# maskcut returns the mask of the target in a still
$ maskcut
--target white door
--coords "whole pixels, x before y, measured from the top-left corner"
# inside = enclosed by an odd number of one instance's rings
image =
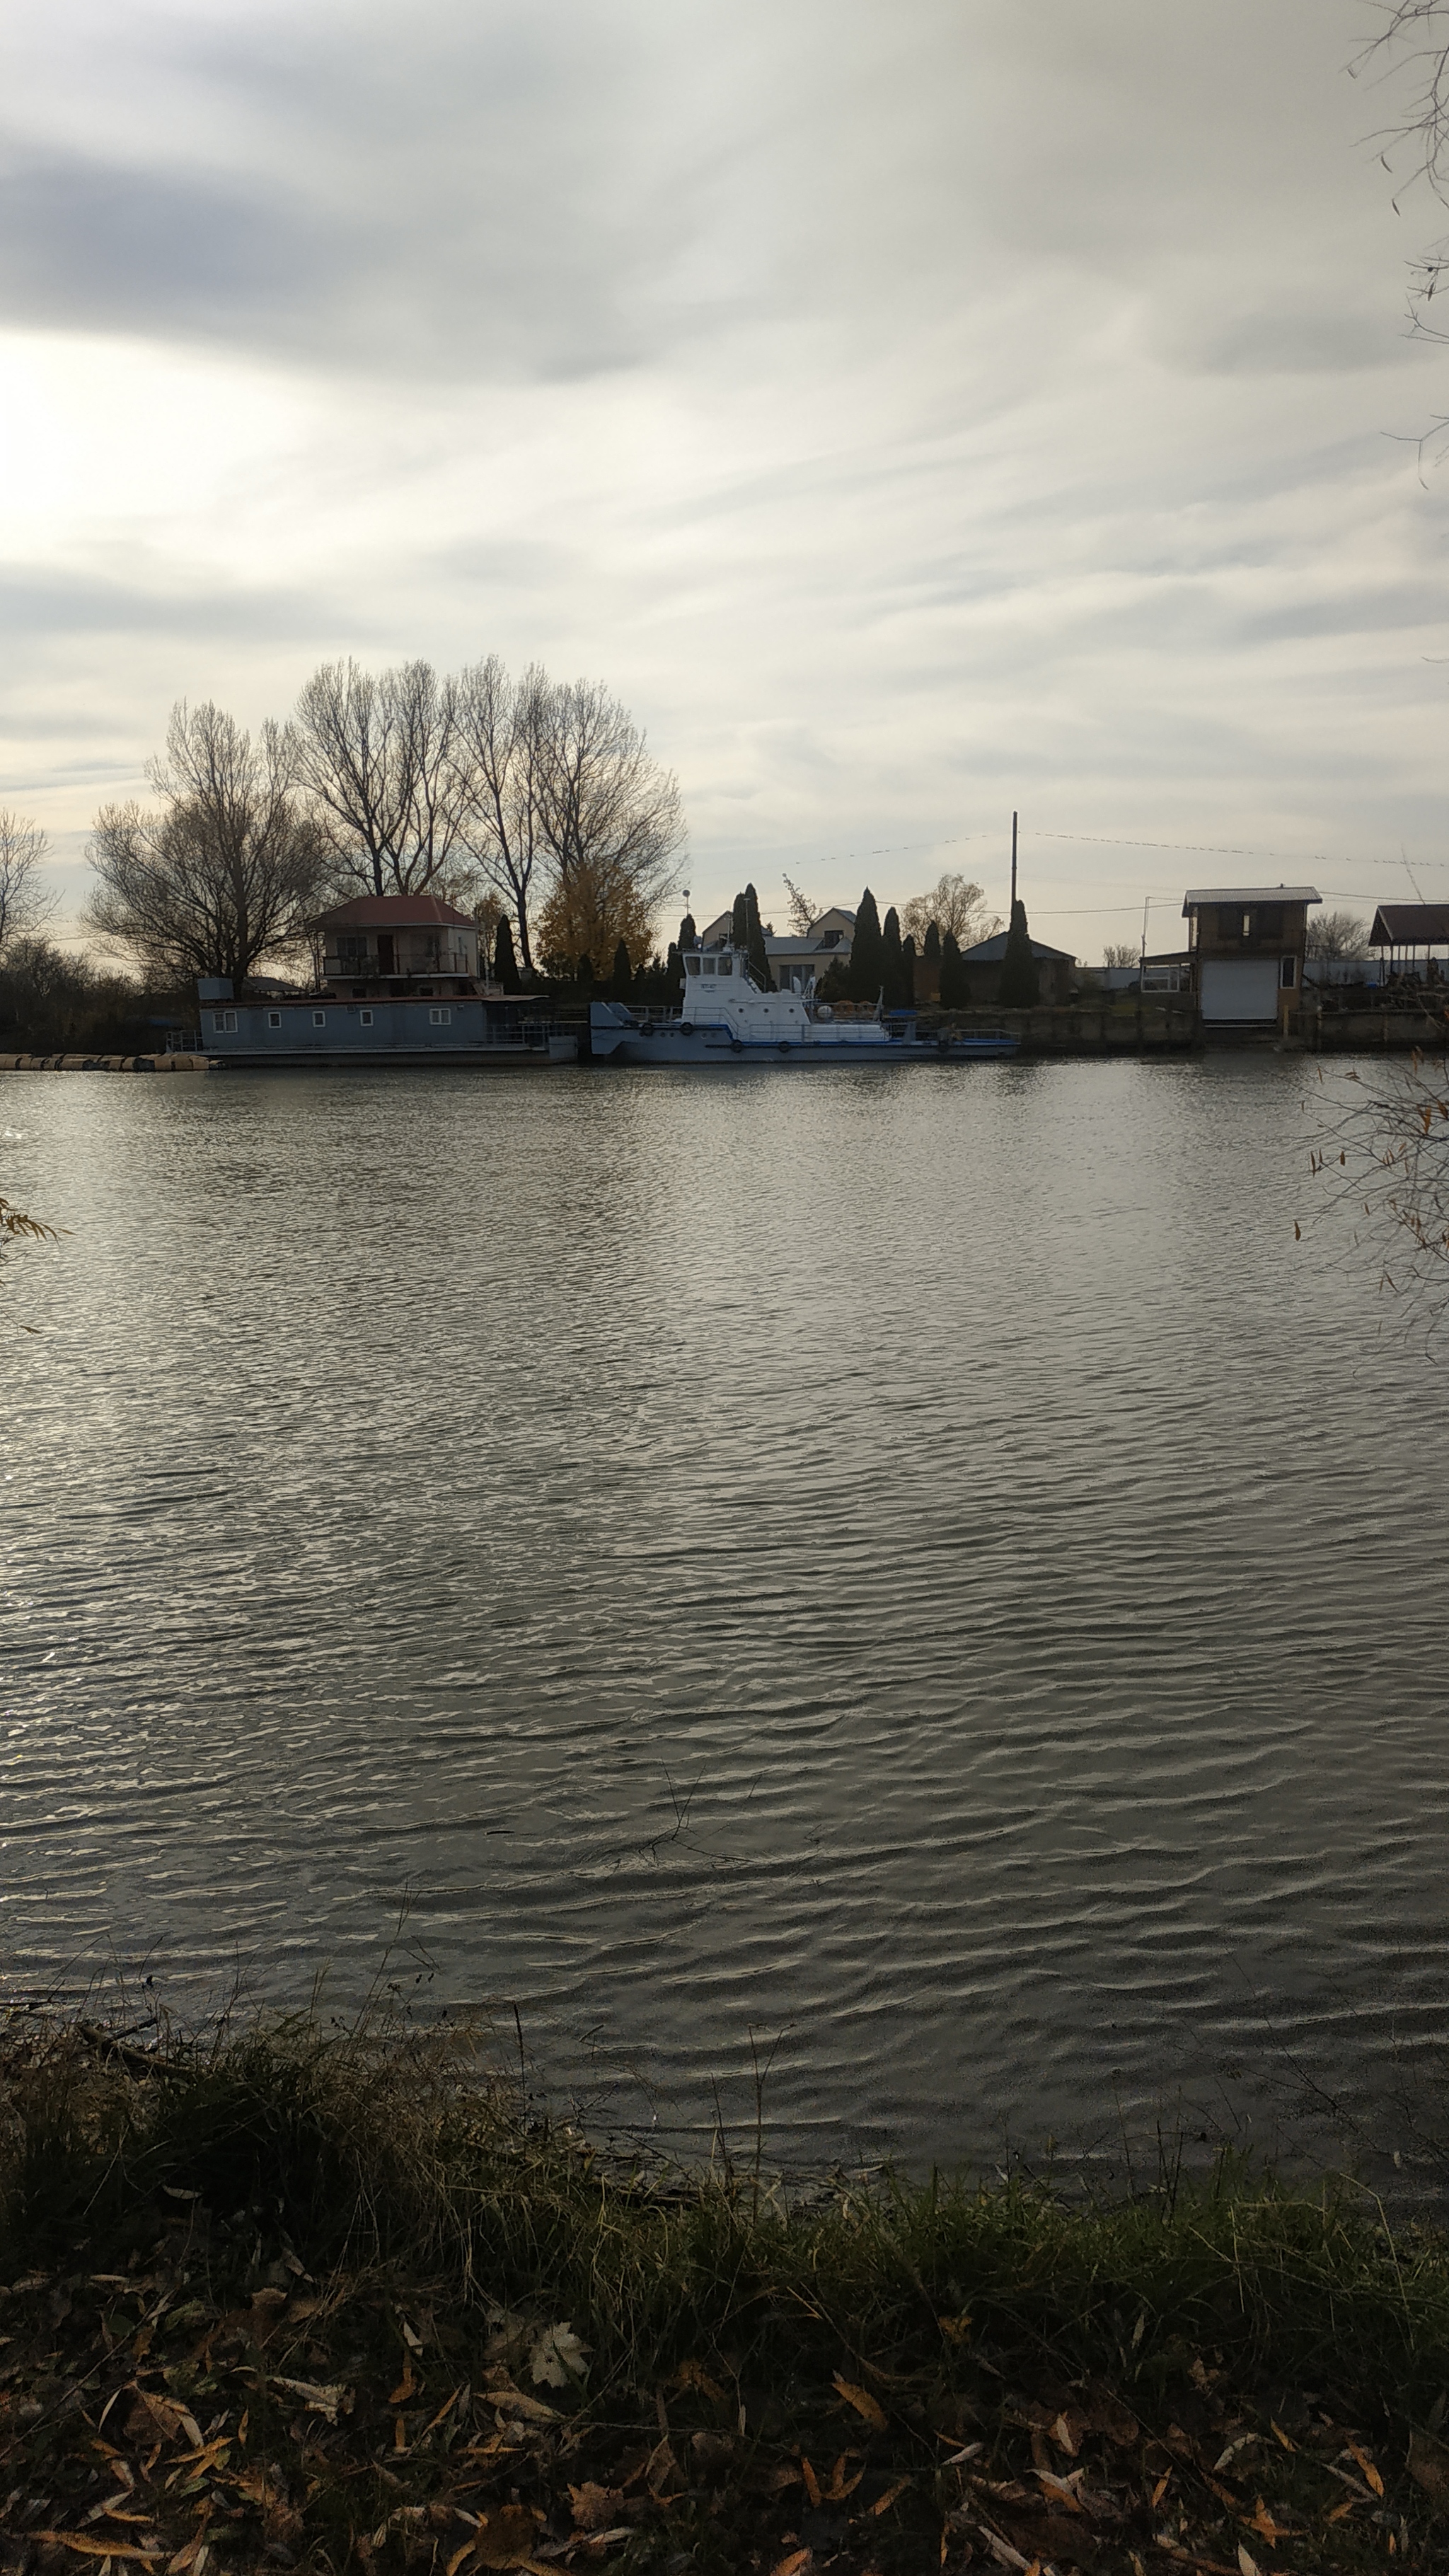
[[[1204,1022],[1271,1023],[1277,1019],[1280,966],[1276,958],[1241,960],[1204,960],[1201,971],[1201,1011]]]

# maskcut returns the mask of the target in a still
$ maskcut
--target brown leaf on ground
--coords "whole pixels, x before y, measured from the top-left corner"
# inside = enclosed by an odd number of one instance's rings
[[[622,2491],[589,2481],[579,2486],[570,2486],[568,2491],[575,2528],[588,2532],[601,2530],[615,2521]]]
[[[480,2521],[473,2545],[480,2563],[485,2567],[500,2569],[536,2569],[538,2564],[533,2554],[538,2534],[532,2513],[524,2506],[504,2505],[493,2509]]]
[[[844,2401],[868,2423],[878,2430],[886,2429],[888,2420],[884,2411],[871,2393],[859,2385],[847,2381],[837,2372],[833,2377],[833,2384]]]
[[[1449,2446],[1429,2434],[1415,2430],[1410,2433],[1407,2462],[1410,2474],[1438,2508],[1449,2509]]]

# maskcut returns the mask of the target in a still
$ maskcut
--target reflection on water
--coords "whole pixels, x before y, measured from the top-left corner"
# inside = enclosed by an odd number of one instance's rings
[[[1005,2139],[1112,2140],[1140,2106],[1183,2100],[1190,2120],[1263,2118],[1303,2071],[1353,2108],[1440,2030],[1449,1798],[1437,1680],[1445,1506],[1434,1463],[1442,1381],[1386,1323],[1373,1270],[1292,1229],[1308,1198],[1304,1065],[1227,1056],[1204,1063],[737,1073],[6,1079],[7,1190],[72,1231],[60,1252],[25,1256],[23,1301],[45,1333],[6,1341],[2,1967],[31,1987],[144,1961],[178,2004],[243,1963],[267,1993],[302,1996],[322,1963],[345,1991],[368,1979],[405,1890],[437,2000],[516,2000],[539,2061],[608,2117],[693,2133],[749,2111],[750,2034],[772,2043],[772,2121],[797,2150],[993,2155]]]

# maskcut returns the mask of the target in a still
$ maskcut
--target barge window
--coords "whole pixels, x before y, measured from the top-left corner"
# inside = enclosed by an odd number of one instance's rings
[[[234,1010],[215,1012],[213,1024],[218,1033],[235,1033],[237,1029],[237,1016]]]
[[[268,1011],[268,1027],[278,1029],[281,1025],[281,1015],[279,1011]]]
[[[450,1023],[451,1015],[450,1010],[443,1008],[433,1008],[429,1013],[430,1024],[435,1026],[446,1025]]]
[[[312,1023],[314,1027],[324,1027],[326,1023],[326,1016],[324,1011],[314,1011],[312,1015]]]
[[[717,961],[713,956],[707,956],[703,962],[703,970],[706,975],[712,975],[716,973]]]
[[[363,1008],[359,1013],[359,1022],[361,1026],[372,1026],[374,1016],[371,1009]]]

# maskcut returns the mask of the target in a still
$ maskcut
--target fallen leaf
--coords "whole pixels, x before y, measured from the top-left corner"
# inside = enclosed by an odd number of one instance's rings
[[[1262,2497],[1257,2499],[1255,2512],[1249,2521],[1249,2526],[1271,2545],[1276,2543],[1282,2535]]]
[[[421,2354],[424,2348],[422,2339],[406,2319],[399,2319],[400,2328],[405,2343],[412,2352]]]
[[[807,2546],[795,2551],[777,2563],[770,2576],[806,2576],[806,2572],[813,2568],[814,2562],[813,2550]]]
[[[1355,2508],[1355,2499],[1351,2498],[1330,2512],[1326,2518],[1330,2524],[1334,2523],[1352,2513]]]
[[[1256,2561],[1244,2545],[1240,2543],[1237,2550],[1238,2565],[1242,2576],[1260,2576],[1260,2571]]]
[[[695,2388],[716,2403],[725,2403],[724,2391],[700,2364],[687,2359],[679,2368],[675,2376],[675,2384],[681,2388]]]
[[[1150,2498],[1151,2508],[1155,2510],[1160,2503],[1171,2481],[1172,2472],[1170,2468],[1159,2480]]]
[[[586,2377],[588,2350],[565,2320],[548,2328],[534,2340],[529,2357],[531,2377],[535,2385],[547,2384],[559,2390],[580,2382]]]
[[[568,2490],[574,2523],[578,2529],[588,2532],[598,2531],[611,2524],[620,2502],[620,2492],[591,2481],[576,2487],[571,2485]]]
[[[1296,2451],[1296,2446],[1278,2424],[1275,2420],[1270,2418],[1271,2429],[1276,2438],[1285,2451],[1292,2453]]]
[[[1449,2447],[1431,2435],[1416,2430],[1410,2433],[1407,2463],[1410,2474],[1436,2505],[1449,2508]]]
[[[1057,2417],[1051,2429],[1053,2439],[1070,2457],[1076,2457],[1079,2449],[1077,2431],[1069,2414],[1064,2412]]]
[[[152,2563],[164,2554],[160,2547],[146,2548],[136,2544],[102,2541],[81,2534],[43,2530],[27,2532],[26,2541],[62,2546],[83,2555]]]
[[[886,2429],[888,2420],[885,2413],[873,2395],[858,2384],[850,2383],[837,2373],[833,2375],[833,2384],[844,2401],[868,2423],[877,2429]]]
[[[447,2563],[446,2576],[457,2576],[457,2572],[467,2558],[474,2553],[475,2543],[471,2537],[453,2555]]]
[[[352,2392],[340,2384],[321,2385],[279,2376],[272,2383],[298,2398],[308,2410],[322,2415],[328,2423],[335,2424],[339,2413],[351,2413],[353,2401]],[[198,2430],[195,2439],[199,2448],[201,2438]]]
[[[536,2569],[538,2565],[532,2554],[536,2538],[536,2527],[532,2513],[524,2506],[502,2505],[481,2518],[473,2546],[484,2567]],[[550,2576],[550,2571],[541,2571],[541,2576]]]
[[[821,2490],[817,2475],[809,2459],[802,2454],[801,2461],[801,2473],[809,2500],[812,2508],[819,2508],[821,2501]]]
[[[405,2358],[405,2365],[403,2377],[396,2387],[390,2392],[388,2402],[392,2407],[405,2406],[415,2392],[417,2384],[413,2374],[410,2356]]]
[[[883,2516],[906,2490],[910,2483],[908,2477],[903,2477],[896,2480],[869,2508],[870,2513],[876,2517]]]
[[[1347,2446],[1349,2454],[1359,2466],[1367,2483],[1375,2495],[1381,2499],[1384,2495],[1384,2485],[1380,2472],[1363,2450],[1350,2442]]]

